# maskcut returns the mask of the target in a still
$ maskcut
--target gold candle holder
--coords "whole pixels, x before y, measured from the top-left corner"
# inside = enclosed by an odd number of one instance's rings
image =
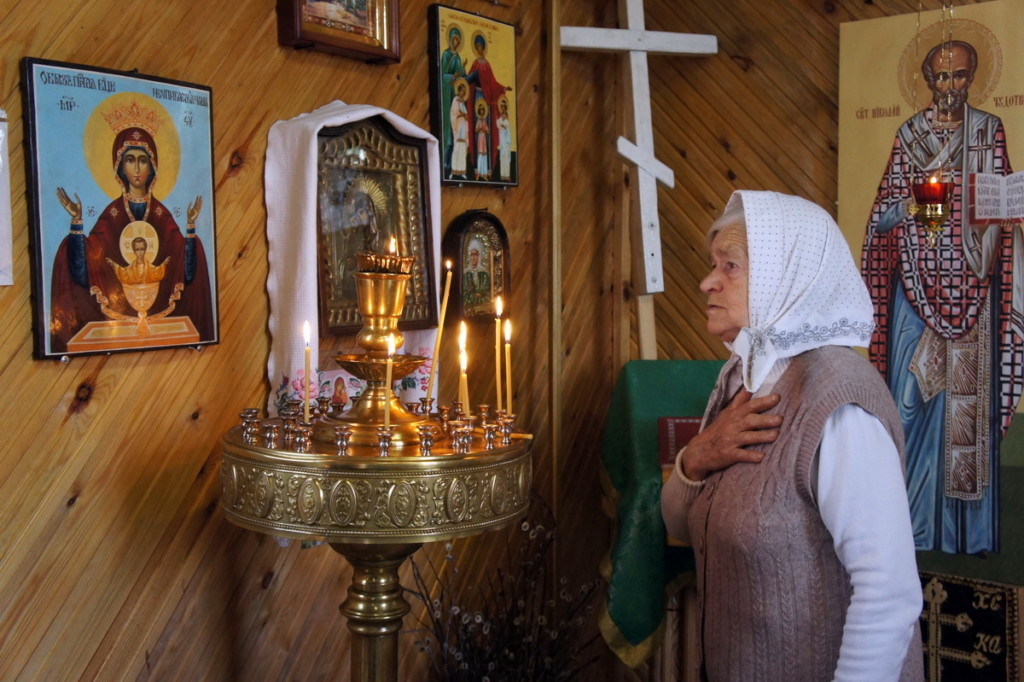
[[[414,258],[410,256],[400,256],[394,253],[382,254],[366,252],[356,254],[357,268],[360,273],[366,273],[411,274]]]
[[[339,354],[334,358],[342,368],[366,382],[366,387],[347,412],[323,416],[316,424],[314,439],[329,443],[333,442],[335,427],[343,423],[352,427],[351,444],[378,446],[377,428],[383,426],[385,410],[389,412],[389,424],[394,427],[391,446],[399,447],[420,442],[418,426],[429,421],[429,415],[418,415],[406,408],[386,380],[389,336],[394,338],[394,348],[404,345],[404,337],[397,327],[404,306],[407,283],[412,275],[402,272],[380,271],[397,263],[396,269],[411,269],[412,257],[375,254],[360,254],[360,269],[375,269],[355,273],[359,310],[365,324],[356,337],[357,344],[365,350],[365,354]],[[395,354],[392,358],[392,381],[399,381],[413,372],[427,360],[421,356]]]

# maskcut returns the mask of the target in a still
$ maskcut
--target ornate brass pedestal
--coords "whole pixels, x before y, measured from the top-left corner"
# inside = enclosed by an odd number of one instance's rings
[[[352,564],[354,571],[347,598],[339,609],[347,618],[353,641],[351,668],[353,681],[392,682],[397,680],[398,633],[410,606],[404,599],[398,576],[399,567],[422,543],[468,536],[507,525],[525,514],[532,475],[530,455],[531,436],[513,431],[511,418],[481,419],[454,421],[444,425],[430,415],[412,413],[403,408],[383,377],[387,356],[380,351],[380,334],[393,333],[394,310],[402,310],[397,294],[382,298],[374,287],[367,295],[384,302],[362,312],[370,320],[358,339],[367,352],[364,356],[339,355],[338,362],[367,380],[369,386],[348,413],[319,415],[308,429],[295,423],[296,417],[258,419],[254,410],[243,411],[243,423],[224,434],[221,470],[223,511],[228,520],[247,529],[291,538],[326,541]],[[401,355],[393,357],[393,380],[423,363],[423,358]],[[389,404],[393,431],[382,449],[378,439],[385,404]],[[362,282],[384,281],[392,292],[402,289],[387,280],[404,277],[399,273],[388,277],[363,277]],[[456,426],[459,443],[455,447],[445,428]],[[344,446],[336,433],[347,428],[352,432]]]
[[[353,580],[340,611],[347,617],[353,641],[351,679],[386,682],[397,680],[397,645],[403,616],[410,610],[399,585],[398,568],[422,543],[472,535],[512,523],[527,511],[531,478],[530,437],[513,433],[510,444],[488,450],[478,433],[467,455],[455,454],[448,448],[435,448],[430,456],[420,456],[418,448],[395,448],[390,456],[380,457],[373,446],[350,446],[348,455],[340,456],[317,444],[321,452],[295,453],[246,442],[242,427],[236,427],[223,436],[222,503],[227,520],[251,530],[292,538],[327,541],[354,566]]]

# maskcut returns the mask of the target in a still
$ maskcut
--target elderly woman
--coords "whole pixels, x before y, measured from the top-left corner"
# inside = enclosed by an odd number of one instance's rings
[[[877,371],[850,346],[866,346],[873,326],[870,300],[838,226],[824,210],[802,199],[770,192],[734,192],[723,215],[708,230],[712,271],[700,284],[707,297],[707,328],[732,351],[709,400],[701,432],[680,452],[662,493],[662,511],[669,533],[692,544],[696,555],[702,676],[710,681],[763,680],[923,680],[923,669],[918,621],[922,602],[901,459],[903,438],[895,406]]]

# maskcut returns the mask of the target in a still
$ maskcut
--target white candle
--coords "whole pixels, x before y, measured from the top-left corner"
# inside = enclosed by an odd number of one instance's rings
[[[512,374],[511,351],[511,324],[510,320],[506,319],[504,325],[505,351],[505,372],[506,402],[507,414],[513,414],[512,401]]]
[[[444,289],[443,293],[433,356],[431,360],[431,367],[429,375],[426,397],[432,399],[434,384],[437,374],[439,356],[441,344],[442,333],[444,326],[452,276],[452,264],[450,260],[445,260],[445,266],[447,271]]]
[[[304,322],[303,330],[305,345],[305,370],[304,421],[310,423],[310,412],[311,386],[310,375],[311,371],[310,326],[309,321]]]
[[[501,296],[495,298],[495,366],[496,388],[496,406],[497,410],[502,410],[502,393],[501,370],[501,321],[503,310],[503,304]]]
[[[388,351],[388,355],[386,363],[385,394],[384,419],[383,425],[386,428],[390,426],[390,400],[392,392],[393,358],[396,342],[393,334],[389,334],[387,343]]]

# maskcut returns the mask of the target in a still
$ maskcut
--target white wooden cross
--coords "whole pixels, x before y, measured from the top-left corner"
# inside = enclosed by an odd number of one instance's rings
[[[661,182],[670,188],[674,186],[674,171],[655,157],[647,54],[704,55],[717,53],[717,38],[711,35],[685,34],[645,30],[643,0],[620,0],[620,25],[625,19],[625,28],[615,29],[576,27],[561,27],[561,47],[568,50],[589,51],[615,51],[628,52],[631,76],[632,103],[636,143],[620,135],[616,143],[619,154],[637,166],[640,242],[643,249],[643,283],[640,294],[653,294],[664,290],[658,211],[657,182]]]

